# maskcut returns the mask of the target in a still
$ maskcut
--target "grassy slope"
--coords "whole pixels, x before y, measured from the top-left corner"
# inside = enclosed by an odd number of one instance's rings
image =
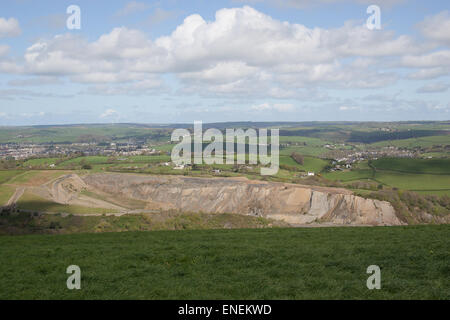
[[[6,216],[0,216],[0,235],[48,234],[62,234],[83,233],[106,232],[141,231],[170,230],[193,230],[212,229],[235,228],[248,228],[277,227],[288,226],[285,222],[274,221],[260,217],[255,217],[236,214],[183,213],[172,211],[168,212],[134,214],[128,214],[120,216],[105,216],[107,215],[92,216],[49,214],[36,215],[27,213],[22,213]]]
[[[46,165],[55,164],[61,158],[38,158],[36,159],[30,159],[24,162],[24,164],[23,164],[25,167],[30,166],[35,166]]]
[[[5,205],[14,193],[16,189],[10,186],[0,185],[0,206]]]
[[[67,205],[56,203],[34,195],[25,191],[25,194],[21,197],[17,203],[17,207],[23,210],[41,212],[58,213],[81,214],[94,214],[115,213],[118,211],[114,209],[95,208],[76,205]]]
[[[0,236],[0,299],[49,299],[53,298],[72,299],[118,299],[125,298],[148,299],[361,299],[450,299],[450,273],[449,264],[450,226],[437,226],[354,228],[282,229],[140,232],[64,235]],[[66,288],[66,268],[73,264],[80,265],[82,274],[82,290],[72,292]],[[370,290],[366,289],[366,268],[373,264],[381,266],[382,290]]]
[[[10,180],[16,176],[24,172],[25,171],[13,170],[0,170],[0,184],[8,182]]]

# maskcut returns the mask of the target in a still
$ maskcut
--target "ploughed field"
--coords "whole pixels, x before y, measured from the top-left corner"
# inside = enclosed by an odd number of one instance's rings
[[[353,228],[339,227],[332,228],[208,230],[138,232],[61,235],[0,236],[0,299],[450,299],[450,225],[445,225],[430,226],[370,227]],[[78,265],[81,269],[81,290],[68,290],[66,286],[66,268],[70,265]],[[366,272],[369,265],[378,265],[381,269],[381,290],[367,290],[366,281],[369,276]]]

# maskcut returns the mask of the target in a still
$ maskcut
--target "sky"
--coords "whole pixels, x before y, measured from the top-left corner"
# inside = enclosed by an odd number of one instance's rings
[[[123,1],[10,0],[0,2],[0,125],[36,125],[92,123],[176,123],[240,121],[377,121],[450,120],[450,3],[446,0],[248,0],[213,1],[209,0]],[[380,28],[368,28],[367,21],[373,15],[366,9],[373,4],[380,8]],[[79,29],[74,27],[74,11],[66,12],[72,4],[79,7]]]

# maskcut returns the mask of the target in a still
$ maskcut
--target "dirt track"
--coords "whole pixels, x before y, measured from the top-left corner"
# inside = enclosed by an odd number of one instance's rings
[[[24,194],[25,188],[23,187],[17,187],[14,193],[8,201],[6,205],[6,206],[10,206],[16,204],[20,197]]]

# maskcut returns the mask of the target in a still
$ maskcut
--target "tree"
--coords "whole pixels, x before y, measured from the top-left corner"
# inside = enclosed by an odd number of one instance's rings
[[[92,169],[92,165],[86,162],[85,159],[82,159],[80,163],[81,164],[81,168],[87,170],[88,170]]]
[[[299,164],[302,165],[304,164],[304,160],[303,156],[295,152],[292,152],[291,157],[291,158]]]

